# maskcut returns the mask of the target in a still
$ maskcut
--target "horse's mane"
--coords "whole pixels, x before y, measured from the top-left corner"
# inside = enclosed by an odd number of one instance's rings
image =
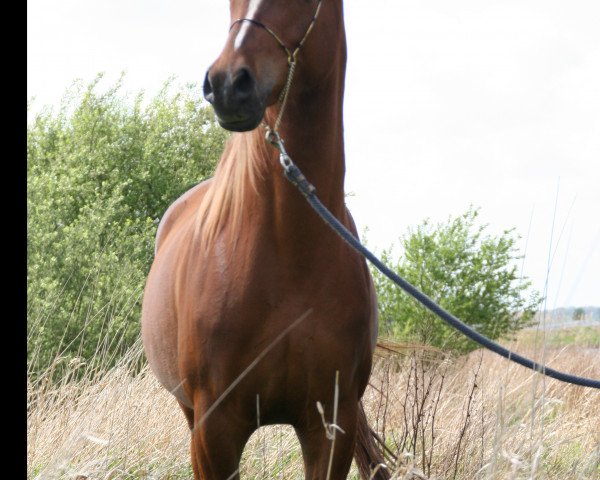
[[[214,241],[225,225],[229,224],[234,232],[238,230],[244,211],[244,201],[249,187],[257,191],[257,179],[263,174],[265,161],[269,157],[268,146],[264,138],[262,129],[258,128],[252,131],[232,134],[217,165],[212,181],[201,202],[198,209],[195,222],[195,235],[200,235],[200,243],[204,249],[208,248]]]

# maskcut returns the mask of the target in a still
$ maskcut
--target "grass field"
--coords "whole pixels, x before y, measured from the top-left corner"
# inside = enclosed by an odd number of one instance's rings
[[[476,351],[465,357],[449,358],[434,350],[391,345],[396,353],[381,349],[375,363],[370,385],[364,397],[365,406],[372,425],[397,459],[389,461],[397,479],[600,479],[600,392],[547,379],[488,352]],[[134,370],[144,356],[138,345],[114,368],[108,370],[74,361],[62,366],[60,358],[37,381],[28,381],[28,479],[191,479],[187,425],[173,398],[160,387],[147,368],[136,374]],[[541,332],[524,331],[506,345],[560,370],[600,379],[600,326],[547,331],[543,350]],[[263,427],[254,434],[246,448],[241,467],[242,479],[303,479],[299,446],[290,426]],[[353,468],[349,478],[359,478]],[[52,378],[59,371],[63,372],[60,379]]]

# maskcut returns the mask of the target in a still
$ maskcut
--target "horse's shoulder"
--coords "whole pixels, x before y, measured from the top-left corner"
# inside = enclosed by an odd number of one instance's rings
[[[197,204],[204,194],[212,179],[208,179],[196,185],[185,192],[171,204],[165,212],[160,221],[155,238],[155,256],[174,225],[177,221],[192,205]]]

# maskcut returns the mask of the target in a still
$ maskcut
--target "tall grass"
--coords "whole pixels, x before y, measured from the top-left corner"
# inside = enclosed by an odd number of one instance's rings
[[[390,465],[397,479],[600,479],[600,392],[561,383],[524,369],[488,352],[476,351],[464,357],[452,358],[433,350],[393,346],[393,351],[382,349],[376,359],[370,384],[364,396],[365,407],[371,423],[389,450]],[[160,386],[144,363],[142,349],[138,342],[113,368],[103,368],[101,359],[89,365],[72,359],[65,366],[59,356],[41,376],[32,377],[28,383],[28,479],[165,479],[192,478],[189,462],[189,433],[186,422],[173,397]],[[256,479],[303,478],[302,461],[298,443],[290,426],[260,427],[245,449],[241,467],[241,477]],[[551,340],[545,354],[551,367],[600,379],[600,343],[590,344],[589,339],[597,340],[598,329],[590,329],[596,337],[573,335],[578,344],[552,346]],[[529,356],[537,353],[530,334],[525,332],[510,346]],[[349,478],[359,478],[353,468]]]
[[[600,392],[564,384],[541,376],[486,351],[478,350],[465,357],[454,359],[429,358],[421,353],[412,354],[402,361],[392,360],[380,362],[374,372],[373,387],[367,391],[365,401],[375,423],[399,458],[398,469],[402,474],[397,478],[522,479],[557,479],[574,478],[597,479],[600,472]],[[546,351],[548,364],[556,368],[600,379],[600,362],[598,347],[586,349],[574,345]],[[513,347],[529,355],[536,353],[517,342]]]

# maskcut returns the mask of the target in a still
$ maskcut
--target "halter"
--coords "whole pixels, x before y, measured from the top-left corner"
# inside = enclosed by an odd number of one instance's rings
[[[285,52],[287,56],[288,68],[289,66],[286,83],[281,92],[278,100],[281,104],[279,112],[273,128],[264,123],[267,132],[266,137],[269,142],[274,143],[279,136],[278,131],[285,109],[295,70],[297,61],[297,57],[300,50],[314,26],[321,9],[322,0],[318,0],[316,9],[310,24],[301,40],[293,51],[289,49],[276,33],[273,30],[263,23],[251,18],[241,18],[234,21],[229,28],[230,32],[234,25],[245,21],[262,28],[275,39]]]

